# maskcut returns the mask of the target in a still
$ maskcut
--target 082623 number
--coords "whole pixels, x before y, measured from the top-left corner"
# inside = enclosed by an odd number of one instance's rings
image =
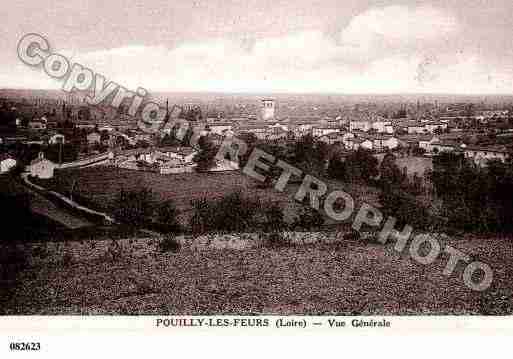
[[[10,350],[13,351],[38,351],[42,348],[39,342],[11,342],[9,345]]]

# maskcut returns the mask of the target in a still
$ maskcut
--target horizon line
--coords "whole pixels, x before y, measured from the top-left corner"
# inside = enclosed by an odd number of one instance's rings
[[[325,91],[299,92],[275,91],[255,91],[251,92],[247,91],[230,91],[208,90],[173,90],[157,89],[152,92],[148,91],[151,98],[151,93],[162,93],[181,94],[185,93],[192,94],[214,94],[237,95],[245,94],[250,95],[317,95],[352,96],[400,96],[404,95],[413,96],[509,96],[513,97],[513,93],[463,93],[441,92],[359,92],[329,92]],[[69,94],[61,89],[49,88],[8,87],[1,87],[0,91],[18,91],[22,90],[29,91],[54,91]]]

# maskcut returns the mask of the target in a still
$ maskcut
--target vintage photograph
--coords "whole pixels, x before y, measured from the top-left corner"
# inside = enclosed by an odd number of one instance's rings
[[[248,326],[265,326],[267,315],[359,316],[356,326],[387,326],[386,321],[365,321],[365,316],[506,316],[513,313],[513,2],[498,0],[251,0],[39,1],[19,0],[4,4],[0,12],[2,53],[0,65],[0,315],[59,315],[253,316]]]

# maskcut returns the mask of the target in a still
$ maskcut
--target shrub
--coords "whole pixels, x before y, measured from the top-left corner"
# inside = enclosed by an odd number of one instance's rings
[[[212,228],[212,217],[214,208],[212,203],[205,198],[199,199],[191,202],[193,209],[193,214],[189,221],[189,226],[193,233],[199,234],[207,231]]]
[[[27,267],[28,263],[27,255],[24,250],[20,248],[16,245],[8,245],[5,249],[0,252],[0,270],[1,274],[0,279],[5,280],[12,280],[16,279],[17,275]]]
[[[101,254],[99,258],[100,262],[115,262],[120,261],[123,257],[123,249],[117,240],[112,239],[108,247],[105,252]]]
[[[256,226],[256,214],[261,205],[259,200],[245,197],[239,192],[235,192],[226,196],[216,200],[201,199],[193,201],[192,204],[194,213],[189,222],[191,228],[194,233],[203,233],[211,231],[236,232],[240,232]]]
[[[216,148],[207,137],[203,136],[198,140],[198,145],[200,149],[198,153],[194,156],[193,161],[197,164],[196,171],[201,172],[207,172],[212,168],[216,166],[216,159],[215,159],[217,152]]]
[[[356,241],[360,240],[360,232],[357,231],[353,229],[351,229],[351,231],[343,236],[343,239],[349,241]]]
[[[63,267],[67,267],[72,265],[74,262],[74,258],[72,254],[68,252],[67,252],[63,255],[61,263]]]
[[[266,238],[266,246],[273,248],[287,247],[291,244],[290,240],[284,237],[282,233],[277,232],[273,232],[269,234],[268,234]]]
[[[177,232],[180,230],[180,225],[178,221],[178,216],[179,212],[175,205],[174,201],[170,200],[159,205],[156,210],[155,217],[156,221],[167,226],[174,231]]]
[[[380,201],[383,206],[382,211],[385,216],[391,216],[397,218],[397,226],[402,226],[409,225],[419,229],[426,229],[433,221],[432,217],[426,207],[412,196],[399,190],[390,189],[383,192],[380,196]]]
[[[400,186],[406,179],[399,168],[396,163],[396,159],[395,155],[389,152],[384,157],[379,168],[380,176],[380,181],[383,188],[387,187]]]
[[[343,179],[349,182],[368,183],[379,174],[378,165],[378,161],[369,150],[359,149],[356,151],[351,153],[346,159],[344,163],[343,174],[344,175]]]
[[[324,224],[324,218],[322,214],[318,211],[308,206],[301,207],[301,209],[293,224],[294,227],[298,227],[302,228],[306,230],[317,229]]]
[[[426,152],[427,151],[423,148],[419,147],[414,147],[412,151],[412,154],[415,156],[423,156]]]
[[[328,176],[335,179],[344,179],[346,175],[346,172],[345,163],[340,156],[333,156],[329,161],[327,172]]]
[[[153,213],[153,199],[151,190],[145,188],[141,189],[128,191],[121,190],[114,202],[114,217],[118,222],[137,226],[141,225],[148,221]]]
[[[284,219],[283,209],[276,203],[262,203],[261,209],[263,220],[261,224],[264,230],[273,231],[273,232],[282,230],[286,228],[287,224]]]
[[[170,252],[175,253],[179,252],[181,248],[181,244],[176,240],[175,236],[171,235],[167,235],[169,236],[166,236],[160,241],[158,246],[161,253]]]

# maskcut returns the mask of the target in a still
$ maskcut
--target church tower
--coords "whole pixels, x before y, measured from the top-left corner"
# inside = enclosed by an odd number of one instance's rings
[[[262,101],[262,120],[265,121],[269,121],[274,120],[275,116],[275,100],[271,99],[265,99],[263,100]]]

